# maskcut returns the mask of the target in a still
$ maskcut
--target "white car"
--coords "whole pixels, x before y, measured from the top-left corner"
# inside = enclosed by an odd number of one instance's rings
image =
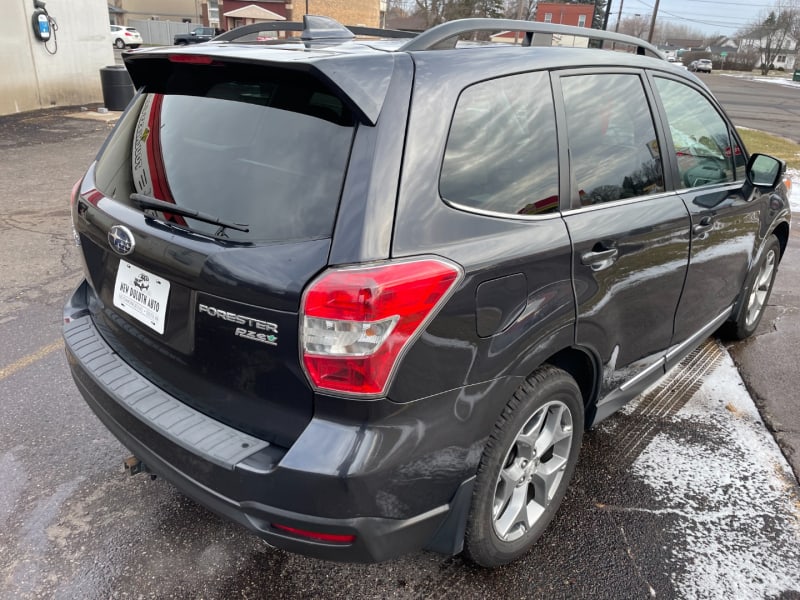
[[[110,35],[112,43],[117,49],[123,49],[127,47],[132,48],[138,48],[143,42],[141,35],[134,27],[126,27],[115,25],[110,25]]]
[[[696,61],[693,61],[692,66],[690,66],[690,70],[696,72],[712,73],[712,61],[709,59],[700,59]]]

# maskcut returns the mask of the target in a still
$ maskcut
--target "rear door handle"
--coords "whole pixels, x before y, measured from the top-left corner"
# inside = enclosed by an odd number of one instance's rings
[[[600,270],[611,266],[618,256],[618,251],[615,247],[608,249],[587,251],[581,254],[581,263],[586,266],[590,266],[594,270]]]
[[[709,231],[713,226],[713,219],[709,216],[704,216],[698,223],[693,226],[692,231],[694,235],[700,235]]]

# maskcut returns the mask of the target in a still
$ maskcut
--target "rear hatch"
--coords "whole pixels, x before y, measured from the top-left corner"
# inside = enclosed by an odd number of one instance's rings
[[[148,58],[147,69],[140,69],[137,85],[144,86],[106,143],[83,182],[73,217],[81,245],[91,289],[89,303],[93,320],[108,343],[133,367],[175,397],[222,422],[282,446],[290,445],[311,418],[313,395],[300,366],[298,343],[298,312],[303,288],[327,263],[331,238],[358,118],[340,89],[309,72],[180,55]],[[175,207],[171,213],[159,200]]]

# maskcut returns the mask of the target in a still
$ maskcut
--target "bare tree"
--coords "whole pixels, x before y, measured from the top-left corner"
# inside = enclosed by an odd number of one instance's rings
[[[679,24],[663,22],[657,22],[653,38],[653,43],[663,44],[670,43],[674,40],[679,39],[683,40],[692,39],[700,41],[707,37],[699,30],[690,26]],[[618,31],[626,34],[645,39],[648,33],[651,22],[651,15],[634,15],[636,16],[621,19]],[[710,36],[717,39],[720,36]]]
[[[793,1],[783,1],[779,0],[770,11],[757,22],[740,31],[738,35],[741,41],[741,49],[745,52],[757,55],[760,63],[760,68],[762,75],[766,75],[772,67],[777,56],[782,53],[789,52],[794,50],[798,40],[797,36],[800,31],[800,12]]]
[[[503,15],[505,10],[505,0],[415,0],[416,14],[424,16],[428,27],[456,19],[474,17],[499,17]]]
[[[534,16],[537,0],[510,0],[506,2],[505,17],[521,20],[532,20]]]
[[[635,15],[635,16],[622,19],[619,24],[618,32],[640,38],[642,38],[647,35],[650,25],[650,18],[642,15]]]

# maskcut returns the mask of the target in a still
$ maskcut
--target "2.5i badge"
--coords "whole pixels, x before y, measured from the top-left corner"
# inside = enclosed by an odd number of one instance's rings
[[[198,311],[211,317],[215,317],[240,326],[234,329],[235,336],[269,345],[276,346],[278,339],[278,328],[277,324],[263,320],[220,309],[200,303],[198,306]]]

